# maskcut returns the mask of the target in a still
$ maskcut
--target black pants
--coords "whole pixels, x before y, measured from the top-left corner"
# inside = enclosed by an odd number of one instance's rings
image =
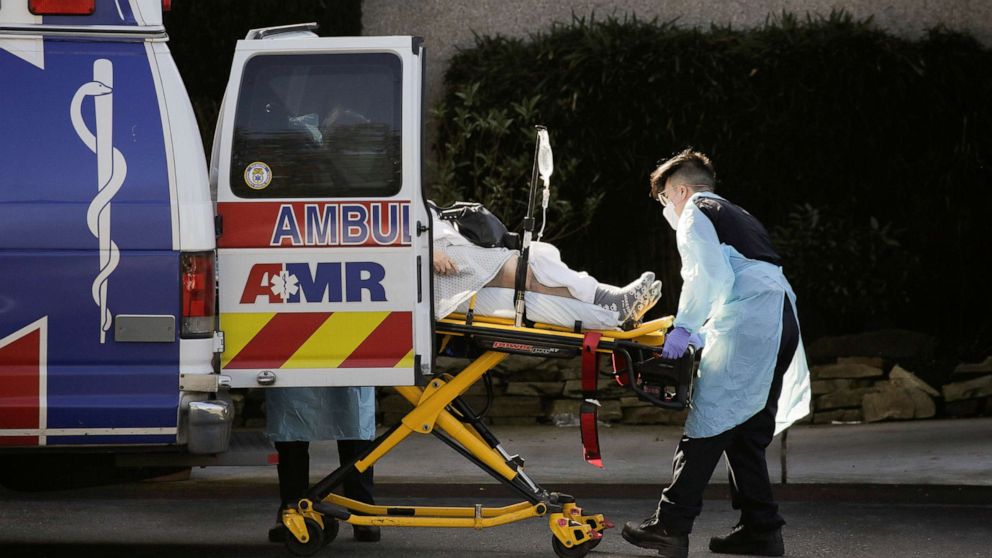
[[[309,441],[294,441],[292,442],[274,442],[279,455],[278,473],[281,503],[283,507],[295,505],[309,487]],[[373,505],[373,466],[362,473],[355,471],[345,477],[342,486],[345,497]],[[373,442],[364,440],[337,440],[340,465],[346,465],[361,455]]]
[[[745,422],[716,436],[704,438],[682,437],[673,460],[673,479],[671,485],[663,491],[658,511],[662,524],[672,531],[690,533],[695,519],[701,512],[703,492],[721,456],[726,454],[733,508],[741,511],[740,524],[758,531],[773,530],[786,523],[778,513],[778,506],[774,500],[767,470],[765,451],[773,439],[778,400],[781,393],[783,377],[794,356],[799,340],[798,324],[790,303],[786,297],[783,310],[783,329],[776,363],[767,401],[764,408]]]

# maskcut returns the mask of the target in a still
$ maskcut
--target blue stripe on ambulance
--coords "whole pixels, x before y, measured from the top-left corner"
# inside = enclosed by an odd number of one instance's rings
[[[121,261],[110,277],[106,303],[112,314],[173,315],[179,324],[179,254],[172,249],[170,196],[161,117],[145,45],[139,42],[78,42],[46,38],[44,71],[0,49],[0,75],[4,75],[0,96],[0,236],[0,267],[6,276],[0,284],[0,338],[48,315],[47,370],[48,429],[173,428],[177,427],[179,343],[116,343],[111,329],[100,344],[101,312],[90,290],[100,268],[98,241],[87,226],[87,210],[98,190],[97,158],[79,137],[70,120],[70,104],[79,87],[94,80],[94,61],[108,59],[113,67],[113,144],[127,163],[126,180],[111,201],[110,236],[120,249]],[[107,443],[150,443],[175,442],[175,436],[106,436]],[[93,436],[51,436],[48,444],[99,443]],[[82,103],[82,118],[90,130],[95,130],[93,98]]]

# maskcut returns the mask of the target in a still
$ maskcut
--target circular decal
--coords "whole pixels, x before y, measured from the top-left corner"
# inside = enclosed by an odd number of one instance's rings
[[[261,190],[266,188],[270,184],[272,177],[272,173],[270,167],[263,162],[253,162],[247,166],[244,172],[244,180],[247,186],[256,190]]]

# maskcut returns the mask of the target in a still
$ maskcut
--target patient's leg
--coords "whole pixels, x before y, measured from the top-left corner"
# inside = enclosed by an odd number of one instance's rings
[[[485,286],[492,287],[514,288],[517,266],[518,256],[514,255],[505,263],[499,273]],[[534,278],[533,274],[529,268],[528,269],[525,289],[532,292],[552,295],[570,298],[574,298],[567,287],[549,287],[542,284]]]

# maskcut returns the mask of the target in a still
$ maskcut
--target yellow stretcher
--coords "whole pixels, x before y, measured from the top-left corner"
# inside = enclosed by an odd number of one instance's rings
[[[469,343],[480,354],[462,370],[444,378],[434,377],[424,387],[402,386],[393,388],[414,406],[399,423],[377,438],[361,459],[342,466],[311,487],[296,509],[286,509],[281,517],[291,534],[286,537],[286,546],[294,555],[311,556],[336,537],[340,520],[355,525],[395,527],[455,527],[479,529],[507,524],[534,517],[546,517],[552,536],[553,549],[559,557],[582,557],[599,543],[605,529],[612,526],[601,514],[587,513],[568,495],[545,490],[524,472],[523,460],[506,452],[491,431],[460,401],[460,396],[511,353],[547,357],[596,359],[597,355],[613,355],[615,373],[641,397],[671,409],[687,406],[691,387],[692,355],[676,361],[663,361],[657,354],[673,319],[668,317],[647,322],[629,331],[574,331],[568,328],[543,324],[515,328],[512,320],[474,316],[452,315],[435,323],[442,351],[453,339]],[[369,505],[331,493],[351,471],[364,472],[411,434],[433,435],[521,496],[523,501],[506,507],[437,507]]]

